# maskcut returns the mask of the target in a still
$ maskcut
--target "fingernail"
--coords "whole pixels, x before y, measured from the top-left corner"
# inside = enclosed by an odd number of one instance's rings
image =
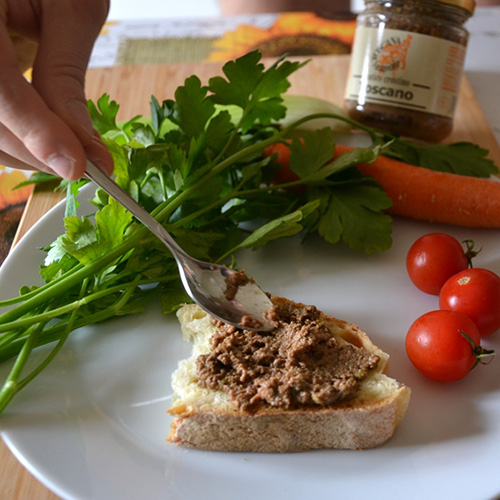
[[[101,170],[105,171],[108,175],[112,175],[114,168],[113,160],[111,155],[108,149],[102,142],[99,136],[94,136],[94,138],[91,150],[87,150],[89,155],[92,159],[99,167]]]
[[[74,175],[75,165],[75,159],[64,155],[55,153],[48,158],[46,163],[56,174],[66,179],[72,180]]]

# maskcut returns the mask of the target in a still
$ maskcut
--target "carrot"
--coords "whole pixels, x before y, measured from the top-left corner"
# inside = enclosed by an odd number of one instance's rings
[[[381,155],[371,164],[358,164],[357,168],[365,175],[374,178],[381,186],[394,204],[388,211],[389,213],[425,221],[480,228],[500,228],[500,182],[492,180],[436,171],[411,165]],[[352,151],[352,147],[337,145],[334,157]],[[288,165],[285,151],[280,151],[280,163]],[[284,144],[282,150],[289,150]]]

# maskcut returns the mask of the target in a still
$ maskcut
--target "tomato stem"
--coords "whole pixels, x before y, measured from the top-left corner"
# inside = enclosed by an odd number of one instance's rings
[[[465,244],[466,248],[465,254],[467,259],[469,269],[473,267],[472,263],[472,259],[476,257],[482,250],[482,246],[480,249],[476,250],[474,249],[474,245],[475,245],[474,241],[470,239],[466,240],[465,240],[461,243]]]
[[[473,354],[476,360],[475,364],[472,366],[471,370],[479,364],[489,364],[492,360],[495,355],[495,351],[486,349],[481,346],[476,344],[472,338],[463,331],[459,330],[461,334],[471,345]]]

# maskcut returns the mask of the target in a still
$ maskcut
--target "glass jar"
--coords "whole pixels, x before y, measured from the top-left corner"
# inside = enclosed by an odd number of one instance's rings
[[[365,10],[357,17],[357,27],[351,57],[351,65],[345,95],[345,107],[350,117],[360,122],[401,136],[410,137],[430,142],[438,142],[448,136],[452,129],[454,112],[456,106],[469,34],[464,25],[475,10],[475,0],[391,0],[365,0]]]

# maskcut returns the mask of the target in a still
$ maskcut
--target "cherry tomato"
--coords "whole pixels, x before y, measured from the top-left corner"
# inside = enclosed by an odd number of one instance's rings
[[[473,268],[458,273],[448,280],[443,286],[439,298],[439,305],[440,309],[460,312],[470,317],[477,326],[481,336],[487,336],[500,329],[500,277],[491,271],[479,268]]]
[[[453,275],[463,270],[467,269],[469,262],[468,258],[460,242],[450,235],[443,233],[430,233],[419,238],[411,247],[407,255],[406,264],[408,274],[412,282],[422,291],[429,294],[438,295],[444,283]]]
[[[427,313],[417,319],[411,326],[406,337],[406,349],[409,359],[418,370],[428,377],[436,381],[449,382],[458,380],[466,376],[475,365],[478,357],[472,344],[461,332],[465,332],[477,347],[480,342],[480,335],[477,327],[471,319],[462,313],[452,311],[436,310]]]

